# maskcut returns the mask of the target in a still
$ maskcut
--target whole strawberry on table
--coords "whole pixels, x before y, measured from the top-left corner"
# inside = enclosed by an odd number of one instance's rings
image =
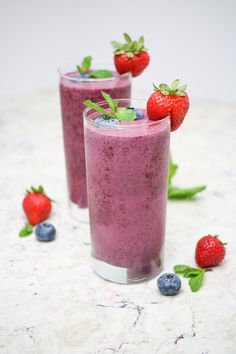
[[[115,41],[111,42],[115,50],[114,53],[114,61],[116,69],[118,73],[123,74],[131,71],[132,76],[135,77],[141,74],[148,65],[150,61],[149,55],[144,45],[144,38],[142,35],[137,41],[135,40],[133,41],[130,36],[126,33],[124,33],[124,38],[126,42],[122,43]]]
[[[46,194],[42,185],[37,188],[31,186],[31,190],[26,190],[26,194],[24,198],[22,203],[22,207],[24,211],[28,221],[18,235],[21,237],[25,237],[29,235],[33,232],[33,226],[38,224],[47,219],[51,213],[52,205],[52,201]]]

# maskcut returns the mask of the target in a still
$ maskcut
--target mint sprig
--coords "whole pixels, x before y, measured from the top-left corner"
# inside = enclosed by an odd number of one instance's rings
[[[190,188],[180,188],[172,185],[172,180],[173,178],[176,174],[178,169],[178,165],[175,164],[172,159],[171,155],[170,153],[169,160],[169,165],[168,184],[168,199],[190,199],[196,195],[197,193],[201,192],[206,189],[206,185],[192,187]]]
[[[194,268],[187,265],[184,265],[181,264],[174,266],[174,271],[176,274],[180,274],[184,276],[185,278],[189,278],[189,285],[192,291],[193,292],[197,292],[201,287],[204,279],[205,271],[204,269],[200,268]]]
[[[98,70],[96,71],[92,71],[94,72],[90,73],[88,77],[91,78],[95,78],[99,79],[104,78],[109,78],[113,76],[112,72],[108,70]]]
[[[171,86],[166,85],[168,84],[162,83],[158,86],[158,87],[153,84],[154,88],[154,91],[159,91],[164,95],[171,95],[184,96],[186,95],[185,90],[186,92],[187,85],[180,85],[180,81],[181,80],[177,79],[172,82]]]
[[[27,223],[26,223],[24,227],[24,228],[21,229],[19,233],[19,237],[26,237],[30,235],[31,233],[32,235],[33,230],[33,226],[31,224]]]
[[[126,33],[123,34],[126,43],[122,43],[115,41],[110,42],[115,50],[115,54],[117,55],[126,53],[127,57],[131,57],[130,58],[134,56],[134,54],[138,54],[147,50],[144,45],[144,37],[142,36],[137,40],[132,40],[130,36]]]
[[[91,56],[87,56],[83,58],[81,65],[77,65],[76,67],[78,71],[82,74],[87,72],[90,68],[91,66],[92,58]]]
[[[83,102],[85,106],[89,107],[100,113],[101,113],[105,116],[109,118],[115,118],[114,114],[109,113],[108,111],[104,109],[100,106],[90,100],[87,100]]]
[[[97,104],[89,100],[84,101],[84,105],[93,109],[98,112],[103,114],[105,117],[117,119],[122,122],[130,122],[135,120],[136,116],[136,115],[134,111],[127,108],[122,108],[118,110],[118,103],[117,101],[112,99],[110,95],[103,91],[100,92],[107,103],[109,108],[110,108],[111,112],[109,112]]]

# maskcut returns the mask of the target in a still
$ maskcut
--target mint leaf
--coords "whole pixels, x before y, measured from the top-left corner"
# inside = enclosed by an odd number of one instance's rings
[[[109,78],[113,76],[112,72],[108,70],[98,70],[96,71],[95,71],[90,74],[89,73],[89,78]]]
[[[103,97],[106,101],[110,109],[115,113],[117,112],[118,102],[112,99],[110,95],[103,91],[101,91],[101,93]]]
[[[108,112],[104,109],[98,105],[94,103],[90,100],[87,100],[83,102],[85,106],[89,107],[93,109],[98,112],[99,112],[108,117],[112,118],[116,118],[116,116],[115,115]]]
[[[200,268],[196,268],[185,265],[180,265],[182,264],[174,266],[174,272],[178,274],[182,274],[185,278],[190,278],[189,281],[189,285],[192,291],[195,292],[199,290],[202,284],[204,278],[205,270]]]
[[[169,165],[168,180],[168,184],[171,185],[172,179],[175,175],[177,171],[178,167],[179,166],[173,163],[175,162],[173,162],[171,154],[169,154]]]
[[[174,268],[174,272],[178,274],[184,274],[190,267],[186,265],[178,264],[180,265],[175,265]]]
[[[201,271],[201,269],[193,268],[191,270],[191,268],[187,270],[186,270],[183,275],[185,278],[189,278],[197,276]]]
[[[87,56],[85,57],[84,57],[82,62],[80,66],[78,65],[77,64],[77,69],[82,75],[82,73],[86,73],[89,69],[91,65],[92,59],[92,57],[91,56]]]
[[[197,193],[201,192],[206,189],[206,186],[198,186],[190,188],[180,188],[169,185],[168,192],[168,199],[187,199],[191,198],[197,194]]]
[[[123,108],[119,110],[115,115],[116,118],[120,121],[127,122],[134,121],[136,117],[136,113],[132,110],[125,108]]]
[[[26,237],[30,235],[33,231],[33,226],[28,223],[26,223],[23,229],[20,230],[19,235],[21,237]]]
[[[200,288],[203,282],[205,271],[203,270],[201,270],[197,276],[193,277],[191,277],[189,281],[189,285],[192,291],[193,292],[197,292]]]

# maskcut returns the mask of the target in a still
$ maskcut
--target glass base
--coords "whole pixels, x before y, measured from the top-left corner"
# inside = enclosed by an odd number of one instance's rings
[[[148,264],[141,266],[142,267],[128,268],[118,267],[107,263],[98,259],[92,255],[92,261],[91,263],[93,271],[98,275],[104,279],[113,282],[123,284],[129,284],[146,281],[158,275],[162,270],[162,265],[161,258],[156,261],[152,261]]]
[[[69,204],[69,212],[71,217],[76,220],[85,223],[89,223],[89,215],[88,208],[81,208],[76,204],[70,201]]]

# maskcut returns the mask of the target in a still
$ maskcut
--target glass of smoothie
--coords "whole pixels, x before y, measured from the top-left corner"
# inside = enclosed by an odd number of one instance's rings
[[[118,99],[118,106],[137,108],[143,112],[143,118],[129,122],[114,122],[110,125],[102,122],[101,114],[90,108],[86,108],[84,112],[85,146],[90,224],[92,251],[92,267],[95,272],[104,279],[119,283],[130,283],[142,281],[155,276],[161,271],[163,263],[162,257],[164,244],[167,196],[168,163],[170,132],[170,123],[168,117],[158,121],[150,121],[145,113],[146,101],[142,100]],[[105,109],[109,108],[106,102],[100,102],[99,106]]]
[[[85,165],[84,142],[83,111],[84,109],[83,100],[90,99],[97,102],[102,100],[101,90],[108,92],[113,98],[123,98],[130,97],[131,93],[131,76],[129,73],[121,75],[117,73],[111,65],[106,64],[99,62],[94,62],[89,70],[89,74],[98,70],[109,70],[113,73],[111,77],[99,78],[86,77],[86,75],[81,75],[76,69],[78,63],[69,64],[59,68],[60,82],[60,93],[64,143],[68,190],[70,214],[78,220],[88,222],[86,176]]]

